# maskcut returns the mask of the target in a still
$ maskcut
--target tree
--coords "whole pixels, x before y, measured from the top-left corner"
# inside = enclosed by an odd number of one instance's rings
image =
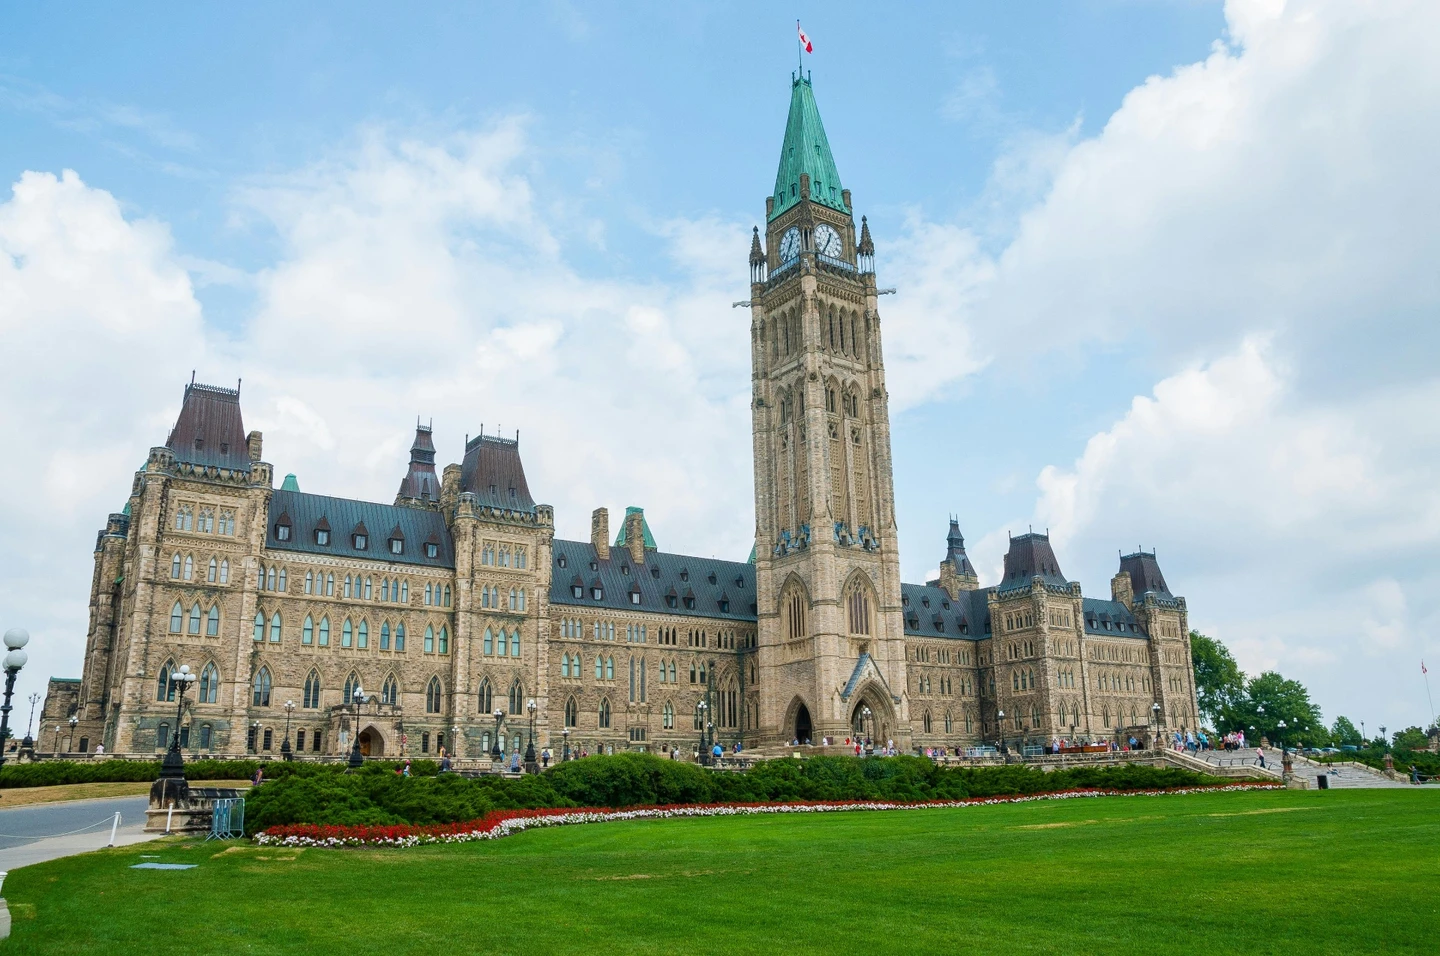
[[[1424,731],[1416,725],[1394,734],[1394,749],[1399,750],[1424,750],[1428,745],[1428,739]]]
[[[1297,681],[1285,679],[1277,672],[1269,671],[1248,680],[1242,697],[1222,710],[1221,725],[1229,730],[1242,729],[1253,738],[1266,737],[1273,743],[1293,747],[1301,743],[1312,746],[1328,743],[1330,734],[1322,723],[1320,709],[1310,701],[1305,687]],[[1279,728],[1283,720],[1285,728]]]
[[[1212,724],[1218,726],[1226,709],[1244,696],[1245,690],[1244,676],[1228,649],[1219,641],[1192,630],[1190,636],[1195,683],[1199,708]]]
[[[1343,716],[1338,716],[1335,721],[1331,733],[1334,743],[1338,745],[1346,745],[1359,746],[1364,743],[1361,734],[1349,719]]]

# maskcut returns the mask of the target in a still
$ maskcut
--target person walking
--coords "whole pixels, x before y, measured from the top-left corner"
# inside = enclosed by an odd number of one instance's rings
[[[548,768],[548,764],[551,758],[551,753],[548,747],[543,749],[541,755],[542,770],[547,769]]]
[[[1261,748],[1257,747],[1256,752],[1258,760],[1258,764],[1262,769],[1266,769],[1266,761],[1264,753]]]

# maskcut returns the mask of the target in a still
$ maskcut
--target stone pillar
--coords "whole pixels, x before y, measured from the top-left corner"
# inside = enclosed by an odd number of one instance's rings
[[[608,509],[601,507],[592,512],[592,529],[591,538],[592,544],[600,560],[609,560],[609,538]]]

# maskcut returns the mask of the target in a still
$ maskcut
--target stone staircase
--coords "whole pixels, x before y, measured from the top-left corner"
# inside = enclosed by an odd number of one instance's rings
[[[1173,751],[1166,751],[1176,765],[1224,776],[1248,775],[1280,779],[1282,775],[1283,755],[1278,749],[1268,748],[1263,751],[1266,766],[1261,769],[1255,750],[1251,748],[1243,751],[1202,751],[1194,755]],[[1363,764],[1352,762],[1321,764],[1298,754],[1291,753],[1294,776],[1310,790],[1318,787],[1317,778],[1322,774],[1327,777],[1328,787],[1333,789],[1410,787],[1403,775],[1398,779],[1391,779],[1382,772]]]

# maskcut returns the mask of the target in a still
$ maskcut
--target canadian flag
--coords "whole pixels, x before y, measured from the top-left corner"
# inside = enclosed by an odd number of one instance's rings
[[[797,31],[800,44],[803,49],[806,53],[813,53],[813,45],[808,37],[801,27],[797,19]]]
[[[1422,674],[1428,674],[1428,671],[1422,659]]]

